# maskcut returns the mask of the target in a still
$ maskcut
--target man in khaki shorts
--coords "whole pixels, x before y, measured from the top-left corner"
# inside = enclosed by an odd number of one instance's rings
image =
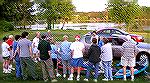
[[[130,67],[131,75],[131,81],[134,81],[134,69],[136,57],[135,59],[137,51],[137,49],[136,44],[133,42],[131,42],[135,40],[129,39],[127,40],[129,41],[124,42],[122,46],[122,51],[121,64],[123,67],[123,68],[124,81],[126,81],[126,67],[129,66]]]

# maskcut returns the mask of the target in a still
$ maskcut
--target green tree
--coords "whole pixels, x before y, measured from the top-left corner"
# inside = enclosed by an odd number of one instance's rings
[[[42,18],[46,19],[49,26],[48,25],[48,29],[51,29],[51,24],[57,21],[58,20],[62,19],[63,24],[67,21],[71,19],[74,13],[75,7],[72,3],[72,0],[37,0],[38,4],[40,4],[40,8],[39,6],[40,9],[38,10],[42,11],[38,14],[40,18]],[[63,27],[62,28],[63,30]]]
[[[140,15],[141,17],[143,13],[142,13],[143,11],[141,7],[137,4],[137,0],[132,0],[131,2],[127,2],[127,0],[109,0],[108,3],[108,8],[109,16],[113,22],[115,22],[119,24],[124,23],[127,25],[128,31],[132,30],[130,28],[131,25],[133,25],[131,24],[135,22],[135,19],[140,17]]]
[[[2,4],[0,0],[0,18],[1,20],[5,20],[9,22],[13,22],[18,24],[19,22],[21,26],[22,25],[23,25],[25,29],[25,26],[28,22],[29,21],[33,18],[32,17],[30,10],[28,9],[31,8],[32,4],[29,0],[5,0],[5,2],[4,0]]]

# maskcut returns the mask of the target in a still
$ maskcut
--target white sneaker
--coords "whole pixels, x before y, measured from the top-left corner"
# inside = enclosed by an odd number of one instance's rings
[[[69,77],[68,80],[72,81],[73,79],[73,77]]]
[[[5,69],[11,72],[13,70],[9,68],[7,69]]]
[[[51,82],[58,82],[56,81],[58,80],[55,79],[51,80]]]
[[[131,79],[131,81],[134,81],[134,79]]]
[[[81,80],[79,79],[81,78],[76,78],[77,81]]]
[[[62,76],[58,73],[57,72],[56,77]]]
[[[125,78],[122,80],[127,81],[127,79]]]
[[[33,61],[36,63],[39,61],[35,60]]]
[[[16,69],[12,67],[11,69],[14,71]]]
[[[92,80],[95,82],[97,82],[97,79]]]
[[[112,81],[113,81],[113,78],[109,79]]]
[[[88,82],[88,79],[84,78],[86,79],[83,80]]]
[[[11,66],[13,65],[9,65],[8,68],[9,69],[15,70],[16,69]]]
[[[48,80],[49,79],[45,79],[44,82],[47,82]]]
[[[66,74],[63,74],[63,77],[66,78]]]
[[[12,72],[6,69],[5,72],[6,73],[10,73]]]
[[[4,69],[3,67],[3,73],[7,72],[6,71],[5,67]]]
[[[101,80],[105,81],[109,81],[108,80],[107,78],[105,78]]]
[[[77,79],[78,82],[80,80],[80,76],[78,74],[76,79]]]

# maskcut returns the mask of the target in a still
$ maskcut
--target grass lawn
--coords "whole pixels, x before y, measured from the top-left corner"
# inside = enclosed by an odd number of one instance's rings
[[[64,35],[68,35],[69,37],[69,41],[74,41],[74,36],[78,34],[82,36],[88,32],[90,31],[86,30],[51,30],[51,32],[56,41],[61,41],[63,36]],[[29,33],[29,39],[32,40],[35,36],[35,34],[36,30],[32,31],[34,30],[16,30],[14,31],[4,32],[0,31],[0,39],[1,41],[3,37],[6,36],[10,35],[11,33],[13,35],[20,34],[24,31],[30,32]],[[145,42],[150,43],[150,32],[146,31],[148,32],[144,31],[146,32],[128,32],[132,34],[142,35],[144,37],[145,41]],[[41,34],[42,33],[46,32],[46,30],[42,30],[42,32],[40,29]]]
[[[3,74],[2,71],[2,64],[0,61],[0,72],[1,70],[0,75],[0,82],[3,83],[40,83],[44,82],[42,79],[42,74],[40,64],[37,64],[36,69],[36,70],[38,74],[40,79],[35,81],[36,80],[32,80],[30,79],[26,80],[16,79],[15,75],[15,71],[14,71],[10,74]],[[67,78],[59,77],[57,78],[58,82],[56,83],[84,83],[82,82],[87,83],[84,81],[83,80],[85,77],[84,73],[83,75],[82,73],[80,81],[75,81],[77,80],[72,81],[68,81]],[[121,79],[114,79],[114,81],[111,81],[105,82],[101,80],[103,78],[103,74],[100,74],[99,78],[98,79],[98,83],[127,83],[125,82],[130,83],[134,83],[130,81],[130,80],[129,78],[126,82]],[[145,78],[144,74],[142,74],[140,75],[135,77],[135,81],[133,82],[138,83],[146,83],[150,82],[150,80],[149,80],[146,78]],[[94,83],[92,78],[93,78],[91,74],[91,79],[89,81],[90,83]],[[47,82],[52,82],[50,80]]]

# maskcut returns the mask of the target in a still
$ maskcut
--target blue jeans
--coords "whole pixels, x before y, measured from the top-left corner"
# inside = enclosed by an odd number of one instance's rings
[[[98,77],[99,64],[99,62],[94,64],[94,63],[89,62],[86,73],[86,78],[89,79],[90,74],[90,70],[94,68],[94,74],[95,72],[94,76],[94,79],[97,79]],[[93,68],[93,66],[94,66],[94,67]]]
[[[102,61],[102,62],[104,69],[104,75],[106,79],[112,79],[112,70],[111,65],[112,67],[112,61]]]
[[[19,78],[21,77],[21,67],[19,55],[16,55],[15,59],[16,63],[16,77]]]

